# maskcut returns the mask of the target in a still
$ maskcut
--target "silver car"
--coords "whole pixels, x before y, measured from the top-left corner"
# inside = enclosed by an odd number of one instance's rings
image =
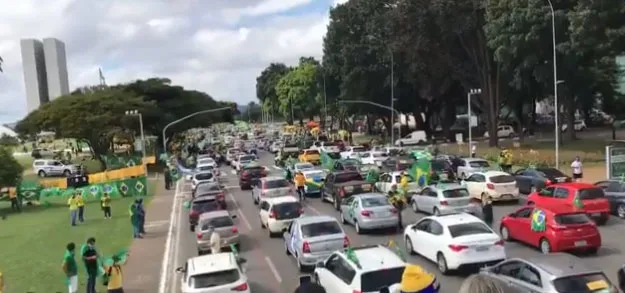
[[[435,215],[441,215],[459,213],[468,213],[476,215],[480,212],[480,207],[476,204],[472,202],[472,199],[467,189],[459,184],[452,183],[446,184],[431,185],[424,188],[419,192],[415,193],[410,200],[410,205],[415,213],[423,212]]]
[[[468,178],[472,173],[477,172],[482,172],[486,171],[491,167],[488,161],[484,159],[476,158],[462,158],[458,161],[459,165],[457,168],[457,178],[464,179]]]
[[[198,224],[195,229],[196,234],[198,254],[201,255],[211,250],[210,241],[211,234],[209,228],[213,228],[215,233],[218,233],[222,242],[221,247],[224,248],[232,245],[239,246],[239,234],[238,229],[233,221],[236,217],[236,215],[231,215],[228,211],[222,210],[217,211],[212,211],[201,214],[198,221]]]
[[[550,254],[531,257],[522,259],[518,258],[508,259],[497,264],[491,267],[484,268],[480,273],[496,278],[516,288],[521,292],[544,293],[595,292],[619,292],[602,271],[591,267],[584,262],[584,260],[572,255],[564,253],[550,253]]]
[[[338,250],[341,250],[349,246],[349,240],[347,236],[336,219],[330,216],[316,216],[297,218],[291,223],[283,235],[286,254],[294,257],[300,270],[313,266],[317,263],[326,259],[329,255]]]
[[[311,163],[296,163],[295,165],[294,163],[294,168],[293,168],[295,172],[302,172],[311,170],[315,169],[315,166]]]
[[[351,196],[341,202],[340,213],[342,224],[350,224],[354,226],[358,234],[362,234],[366,230],[377,229],[394,228],[398,227],[398,211],[388,201],[386,195],[379,193],[365,193]]]
[[[260,178],[257,184],[253,186],[252,192],[253,202],[257,205],[261,200],[265,198],[269,198],[285,196],[294,195],[294,191],[292,185],[285,178],[276,176],[272,176],[268,177]]]

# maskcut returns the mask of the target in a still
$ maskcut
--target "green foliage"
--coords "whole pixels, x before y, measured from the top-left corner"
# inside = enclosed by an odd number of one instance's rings
[[[0,164],[0,187],[17,186],[22,178],[23,168],[20,164],[14,157],[9,149],[4,147],[0,147],[0,161],[3,164]]]
[[[305,117],[311,117],[319,113],[321,100],[320,91],[318,84],[319,67],[314,59],[302,58],[298,67],[292,69],[289,73],[282,77],[276,86],[275,90],[278,98],[279,108],[279,112],[285,117],[291,117],[291,106],[296,117],[302,118]]]
[[[287,74],[290,70],[287,66],[281,63],[271,63],[268,67],[264,69],[256,80],[256,94],[264,109],[273,114],[278,113],[279,101],[276,92],[276,87],[281,78]]]
[[[0,136],[0,146],[16,146],[20,144],[19,139],[15,138],[5,133]]]

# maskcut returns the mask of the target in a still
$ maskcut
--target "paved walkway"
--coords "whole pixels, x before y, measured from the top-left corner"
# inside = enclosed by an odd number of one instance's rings
[[[130,256],[124,270],[124,291],[127,293],[155,293],[159,291],[160,278],[162,263],[169,226],[170,219],[174,196],[174,190],[165,190],[163,179],[157,181],[157,189],[154,198],[148,207],[146,213],[146,233],[145,238],[134,240],[130,248]]]

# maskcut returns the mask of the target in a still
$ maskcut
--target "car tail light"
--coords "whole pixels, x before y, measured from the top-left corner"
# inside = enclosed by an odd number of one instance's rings
[[[394,214],[398,214],[398,210],[395,208],[391,208],[391,212]]]
[[[363,210],[362,212],[361,210],[361,215],[367,217],[371,216],[374,213],[372,212],[367,210]]]
[[[236,226],[233,226],[232,229],[232,233],[236,233],[234,234],[238,233],[238,230]]]
[[[495,241],[494,245],[504,246],[504,240],[500,240],[496,242]]]
[[[276,217],[276,213],[274,212],[270,212],[269,217],[270,218],[275,218]]]
[[[198,216],[199,214],[199,212],[195,210],[193,210],[190,212],[190,216],[195,217],[193,216]]]
[[[346,196],[345,195],[345,191],[342,189],[339,190],[339,195],[342,197]]]
[[[303,208],[299,208],[298,211],[298,213],[301,214],[299,215],[304,214],[304,209]]]
[[[486,186],[488,189],[492,190],[496,189],[495,188],[494,184],[490,183],[489,182]]]
[[[440,205],[446,206],[447,204],[448,206],[448,202],[443,200],[444,201],[440,201]]]
[[[362,293],[362,291],[358,290],[353,290],[352,293]]]
[[[203,237],[202,233],[198,233],[196,234],[197,240],[201,240]]]
[[[552,184],[552,181],[551,180],[547,180],[546,179],[545,184],[548,185]]]
[[[219,194],[217,194],[216,197],[222,199],[226,198],[225,197],[225,194],[221,193]]]
[[[302,252],[305,253],[310,253],[310,251],[311,253],[310,246],[309,242],[305,241],[306,242],[303,242],[302,248]]]
[[[249,172],[245,171],[241,173],[241,177],[243,178],[247,178],[248,174],[248,173]]]
[[[454,252],[459,252],[463,250],[468,249],[468,246],[462,245],[448,245],[449,249],[453,251]]]
[[[344,236],[343,247],[349,247],[350,245],[350,241],[348,237],[349,236]]]
[[[247,283],[243,283],[243,284],[237,286],[231,289],[231,291],[244,291],[248,290],[248,286],[249,287]]]

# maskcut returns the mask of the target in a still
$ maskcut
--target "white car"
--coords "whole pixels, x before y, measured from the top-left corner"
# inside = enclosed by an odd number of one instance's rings
[[[401,179],[401,171],[393,171],[395,172],[385,173],[381,174],[378,181],[375,184],[376,189],[385,194],[388,194],[389,191],[391,191],[393,185],[397,185],[398,190],[400,188],[399,184]],[[417,182],[412,181],[411,177],[408,176],[409,181],[408,186],[408,192],[415,192],[421,189]]]
[[[70,164],[67,165],[62,162],[58,160],[41,159],[37,159],[33,161],[33,169],[35,173],[40,177],[55,176],[64,176],[69,177],[69,176],[78,172],[78,168],[76,165]]]
[[[462,183],[468,190],[471,197],[482,200],[489,198],[494,201],[499,201],[518,200],[520,196],[518,185],[515,178],[509,174],[501,171],[487,171],[485,172],[478,172],[474,173],[462,182]]]
[[[341,152],[340,153],[342,159],[356,159],[360,158],[360,155],[366,152],[366,149],[362,146],[348,146],[345,151]]]
[[[514,137],[516,134],[513,127],[510,125],[499,125],[497,131],[497,137],[500,138]],[[489,133],[487,132],[485,132],[484,137],[489,137]]]
[[[213,293],[232,292],[251,293],[244,267],[246,260],[237,256],[232,252],[222,252],[224,253],[211,254],[189,258],[185,263],[183,267],[179,267],[175,270],[182,275],[180,285],[180,292],[185,293]]]
[[[293,169],[296,172],[302,172],[315,169],[315,166],[311,163],[304,162],[302,163],[298,163],[294,164]]]
[[[388,154],[389,156],[390,154],[399,152],[403,150],[401,147],[385,146],[373,146],[370,151],[375,152],[383,152]]]
[[[360,159],[362,164],[370,164],[374,165],[381,166],[383,161],[385,161],[389,157],[387,152],[377,151],[371,151],[369,152],[361,153],[360,155]]]
[[[298,200],[292,196],[281,196],[283,197],[267,198],[260,201],[260,222],[262,229],[268,229],[269,237],[273,237],[275,235],[282,235],[282,234],[293,220],[303,215],[303,209]]]
[[[237,159],[234,162],[234,167],[237,172],[240,172],[243,166],[245,166],[258,160],[259,159],[255,156],[257,155],[249,154],[245,154],[243,155],[239,155]]]
[[[227,164],[232,164],[232,163],[241,152],[242,151],[238,148],[231,148],[226,151],[226,160]]]
[[[479,265],[492,265],[506,258],[504,242],[495,231],[494,231],[480,219],[467,213],[461,213],[439,216],[430,216],[422,218],[412,225],[408,225],[404,231],[405,249],[412,254],[418,254],[431,261],[436,263],[440,272],[447,275],[451,271]]]
[[[325,171],[316,169],[310,169],[308,170],[302,171],[303,174],[306,181],[311,181],[315,182],[318,186],[314,186],[310,184],[306,184],[304,188],[305,188],[305,192],[307,195],[310,194],[314,194],[321,193],[321,187],[323,186],[323,182],[328,174]]]
[[[462,158],[458,161],[459,163],[457,170],[457,178],[462,179],[466,179],[472,174],[476,172],[480,172],[485,171],[491,167],[488,161],[484,159],[478,158]]]
[[[427,141],[427,136],[425,132],[425,131],[420,130],[418,131],[414,131],[403,138],[396,140],[394,143],[395,146],[413,145],[417,145],[426,143]]]
[[[311,145],[311,149],[314,149],[326,152],[327,153],[336,153],[340,152],[340,150],[339,146],[335,143],[334,142],[320,141],[321,142],[316,142],[312,147]]]
[[[198,158],[197,164],[198,168],[200,166],[209,166],[216,167],[217,165],[217,164],[213,158],[208,157],[206,158]]]
[[[216,178],[215,174],[211,171],[200,171],[202,172],[195,173],[192,177],[191,181],[192,190],[195,190],[200,183],[209,182],[216,182]]]
[[[274,154],[278,153],[283,146],[284,145],[280,142],[277,141],[272,143],[269,149],[270,152]]]
[[[586,124],[584,120],[575,120],[574,125],[574,130],[577,131],[583,131],[587,128]],[[568,125],[566,124],[562,124],[561,128],[563,132],[567,130],[568,129]]]
[[[374,245],[370,246],[356,247],[353,250],[357,263],[349,259],[343,250],[333,252],[326,260],[317,264],[314,270],[312,277],[313,281],[324,287],[327,292],[340,293],[365,292],[378,292],[383,288],[396,288],[401,281],[403,273],[406,263],[395,253],[388,248],[380,245]],[[348,273],[351,278],[347,279],[336,274],[337,268]],[[435,287],[439,287],[437,282]],[[392,290],[391,292],[400,292]]]

